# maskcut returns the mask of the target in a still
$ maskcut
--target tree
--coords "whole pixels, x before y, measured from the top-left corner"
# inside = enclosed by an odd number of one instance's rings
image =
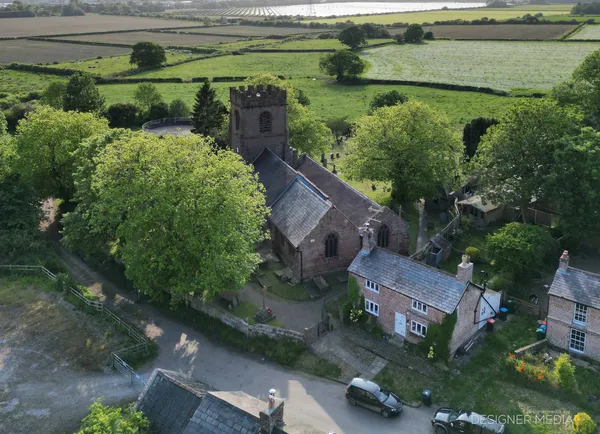
[[[207,80],[201,87],[196,94],[194,107],[193,108],[192,119],[194,126],[194,131],[196,134],[207,135],[209,136],[215,134],[223,122],[223,115],[228,112],[223,103],[217,99],[216,92]]]
[[[285,89],[287,92],[287,108],[290,145],[300,153],[304,153],[314,156],[319,156],[328,149],[329,149],[333,140],[331,132],[323,122],[307,107],[300,104],[295,97],[296,92],[290,82],[282,80],[273,75],[265,74],[249,78],[245,84],[260,85],[266,86],[270,85]]]
[[[134,64],[141,68],[159,68],[166,60],[165,50],[158,44],[151,42],[138,42],[133,46],[131,55],[130,56],[130,64]]]
[[[346,116],[342,117],[326,120],[326,124],[333,134],[337,145],[339,146],[343,143],[344,138],[349,136],[351,131],[351,125],[348,121]]]
[[[123,408],[106,406],[102,404],[103,399],[98,399],[89,407],[89,413],[82,421],[80,429],[76,434],[142,434],[147,433],[150,427],[150,422],[141,411],[136,411],[132,404]]]
[[[46,88],[43,94],[42,99],[43,103],[52,107],[56,109],[62,109],[64,105],[64,97],[66,90],[66,85],[62,82],[55,82],[50,83]]]
[[[74,189],[73,180],[74,162],[72,153],[77,149],[83,140],[96,134],[105,132],[108,128],[107,120],[90,113],[68,112],[53,109],[49,107],[41,107],[19,122],[17,129],[16,142],[18,159],[16,163],[18,170],[26,181],[31,183],[41,198],[53,196],[69,200],[72,196]]]
[[[359,56],[352,52],[347,50],[339,50],[321,58],[319,64],[320,69],[327,74],[336,76],[337,82],[341,81],[346,77],[354,78],[362,73],[365,68],[365,63]]]
[[[423,40],[433,40],[435,39],[433,33],[434,32],[428,31],[424,33]]]
[[[487,131],[489,127],[498,124],[498,120],[491,118],[484,118],[480,117],[472,120],[466,124],[463,130],[463,141],[465,154],[469,160],[473,158],[476,153],[481,138]]]
[[[404,41],[410,43],[416,43],[421,42],[424,36],[424,30],[420,24],[410,24],[404,34]]]
[[[96,86],[93,78],[88,74],[81,72],[77,72],[70,78],[65,91],[63,103],[63,109],[66,111],[74,111],[95,113],[99,114],[103,113],[105,100],[100,94]]]
[[[97,164],[91,178],[92,203],[84,203],[94,229],[116,228],[112,237],[118,244],[119,256],[126,268],[126,275],[138,289],[157,298],[168,290],[175,299],[184,297],[191,293],[210,298],[225,290],[237,290],[248,280],[260,261],[254,247],[266,236],[264,227],[268,213],[263,189],[251,166],[244,163],[238,155],[228,150],[215,150],[211,139],[195,135],[180,137],[162,137],[138,132],[130,137],[110,143],[95,159]]]
[[[402,94],[396,90],[384,92],[378,92],[373,98],[370,103],[370,114],[376,109],[381,107],[392,106],[399,104],[402,104],[408,101],[408,97],[406,95]]]
[[[147,114],[150,110],[151,106],[162,102],[162,97],[156,86],[152,83],[140,83],[136,88],[134,94],[134,98],[140,110]]]
[[[136,105],[131,103],[117,103],[110,106],[107,110],[107,117],[111,128],[129,128],[135,126],[137,122],[138,109]]]
[[[303,90],[298,89],[296,92],[296,98],[301,105],[305,106],[309,106],[310,104],[310,100]]]
[[[579,66],[574,70],[573,74],[573,78],[576,80],[585,82],[597,89],[600,89],[600,50],[596,50],[587,56]]]
[[[343,44],[349,46],[351,50],[356,50],[359,46],[367,44],[366,38],[366,34],[365,30],[361,26],[353,25],[341,31],[338,37],[339,41]]]
[[[520,205],[522,210],[527,209],[532,199],[543,200],[548,197],[547,182],[549,177],[556,172],[556,164],[554,152],[561,138],[571,135],[576,135],[580,127],[580,119],[572,110],[561,108],[555,102],[545,99],[518,102],[508,109],[499,119],[500,123],[489,128],[479,143],[476,156],[471,160],[473,174],[479,175],[479,184],[483,198],[497,204],[508,205]],[[526,214],[522,213],[523,217],[526,222]]]
[[[173,100],[169,106],[169,116],[174,117],[188,117],[190,114],[190,110],[183,100],[178,98]]]
[[[439,185],[456,181],[459,174],[459,162],[462,154],[459,139],[449,126],[447,119],[423,103],[414,101],[410,101],[404,104],[377,109],[372,115],[363,116],[356,124],[355,137],[347,144],[345,174],[353,179],[380,181],[388,181],[392,183],[394,197],[398,200],[416,201],[422,198],[435,198],[439,193]]]
[[[552,259],[556,246],[554,240],[544,227],[514,222],[503,226],[497,233],[487,235],[487,255],[494,261],[494,265],[504,272],[518,278],[530,276],[532,272],[543,270]]]
[[[556,361],[555,361],[553,374],[561,389],[566,390],[564,391],[575,393],[578,389],[577,382],[575,376],[575,369],[570,359],[569,354],[561,353]]]
[[[151,105],[148,115],[149,119],[152,120],[161,119],[169,117],[169,107],[167,103],[161,101],[157,103]]]
[[[62,9],[61,15],[64,16],[81,16],[86,15],[84,11],[81,7],[79,1],[75,0],[71,0],[68,4],[63,6]]]

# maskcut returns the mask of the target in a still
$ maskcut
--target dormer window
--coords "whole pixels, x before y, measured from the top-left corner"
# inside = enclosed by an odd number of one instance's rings
[[[574,323],[583,325],[586,324],[588,311],[587,306],[577,303],[576,302],[574,309],[574,314],[573,321]]]

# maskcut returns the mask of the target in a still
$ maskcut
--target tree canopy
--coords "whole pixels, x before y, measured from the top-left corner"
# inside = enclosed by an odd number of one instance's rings
[[[66,111],[72,111],[87,112],[101,114],[104,110],[105,99],[100,94],[96,86],[93,78],[88,74],[81,72],[77,72],[72,76],[67,84],[63,98],[63,109]]]
[[[365,68],[365,63],[358,55],[348,50],[340,50],[326,55],[320,59],[319,66],[322,71],[329,75],[335,76],[337,81],[341,81],[345,78],[354,78],[362,73]]]
[[[162,97],[156,86],[152,83],[139,83],[134,93],[134,98],[139,108],[147,115],[149,112],[152,106],[162,102]]]
[[[370,103],[370,114],[376,109],[381,107],[392,106],[404,103],[408,101],[408,97],[406,95],[402,94],[396,90],[393,90],[385,92],[378,92],[372,99]]]
[[[342,30],[339,34],[338,38],[341,43],[350,47],[351,50],[355,50],[361,46],[367,43],[366,39],[367,35],[365,31],[361,26],[353,25]]]
[[[158,44],[151,42],[139,42],[132,46],[132,52],[130,56],[130,64],[134,64],[141,68],[159,68],[166,60],[165,50]]]
[[[66,85],[62,82],[55,81],[49,84],[44,91],[42,98],[43,103],[52,107],[56,109],[62,109],[64,105],[64,98],[66,89]]]
[[[210,136],[216,135],[224,120],[227,110],[224,104],[217,98],[215,89],[211,87],[210,82],[206,81],[197,92],[193,109],[192,118],[195,133]]]
[[[422,198],[436,198],[441,185],[456,181],[459,175],[459,163],[462,155],[460,141],[450,128],[446,118],[421,102],[410,101],[405,104],[379,108],[370,115],[363,116],[356,124],[355,137],[348,142],[345,172],[350,178],[392,182],[393,196],[399,200],[415,201]]]
[[[178,98],[172,101],[169,106],[169,116],[174,117],[186,117],[190,116],[190,109],[182,99]]]
[[[497,119],[489,118],[484,118],[480,117],[472,120],[466,124],[463,130],[463,141],[465,154],[469,160],[473,158],[476,153],[481,137],[487,132],[488,128],[498,123]]]
[[[422,41],[424,36],[424,30],[420,24],[410,24],[404,33],[403,38],[405,42],[412,43],[417,43]]]
[[[88,415],[82,420],[80,429],[76,434],[142,434],[147,433],[150,428],[150,422],[144,414],[140,411],[136,411],[132,405],[123,408],[117,407],[106,406],[102,404],[102,399],[98,399],[90,406]]]

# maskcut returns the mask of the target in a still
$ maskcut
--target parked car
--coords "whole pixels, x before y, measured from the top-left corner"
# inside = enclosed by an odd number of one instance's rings
[[[470,411],[454,410],[450,408],[440,408],[434,415],[431,422],[436,434],[472,433],[475,434],[507,434],[506,426],[492,419]]]
[[[403,406],[399,397],[389,391],[385,388],[382,388],[373,382],[358,378],[354,378],[350,383],[346,389],[346,397],[349,403],[354,406],[359,405],[379,413],[386,418],[391,416],[400,414]]]

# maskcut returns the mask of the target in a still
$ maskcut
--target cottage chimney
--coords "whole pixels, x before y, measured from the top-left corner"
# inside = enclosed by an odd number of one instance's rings
[[[559,265],[559,270],[564,271],[562,272],[567,272],[569,264],[569,255],[567,250],[564,250],[561,257],[560,256]]]
[[[473,271],[474,265],[470,262],[470,258],[466,255],[463,255],[461,264],[458,265],[458,268],[456,278],[459,282],[466,284],[467,282],[472,281],[473,275]]]
[[[362,238],[362,247],[360,251],[368,254],[375,246],[375,239],[373,230],[367,222],[364,227],[360,231],[360,235]]]
[[[269,395],[266,409],[259,412],[260,426],[260,434],[271,434],[275,427],[284,425],[283,419],[284,401],[275,397],[276,389],[269,389]]]

